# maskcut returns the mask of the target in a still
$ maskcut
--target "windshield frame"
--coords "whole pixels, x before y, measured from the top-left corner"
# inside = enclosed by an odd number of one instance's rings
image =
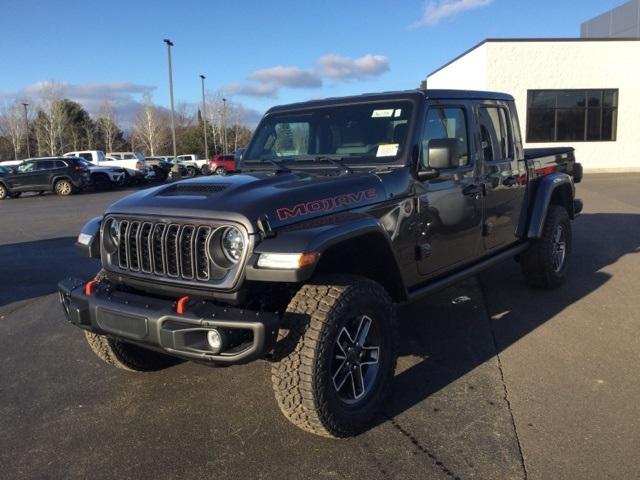
[[[264,159],[247,157],[258,140],[258,133],[263,126],[275,117],[300,117],[314,113],[321,109],[330,108],[355,106],[357,107],[383,105],[406,103],[410,105],[411,111],[407,119],[407,129],[404,147],[399,154],[392,156],[387,160],[382,157],[375,161],[370,161],[371,157],[352,157],[355,161],[350,161],[349,155],[331,154],[302,154],[296,156],[303,157],[317,157],[317,160],[293,160],[289,157],[272,157],[277,161],[290,168],[312,168],[335,169],[335,167],[320,158],[329,157],[342,160],[345,165],[353,168],[386,169],[411,165],[415,141],[415,135],[418,128],[417,124],[423,109],[424,97],[415,94],[408,94],[393,96],[378,96],[366,98],[347,98],[341,101],[337,99],[333,101],[315,101],[270,109],[263,117],[256,128],[246,149],[243,164],[248,168],[262,168],[273,169],[273,165]]]

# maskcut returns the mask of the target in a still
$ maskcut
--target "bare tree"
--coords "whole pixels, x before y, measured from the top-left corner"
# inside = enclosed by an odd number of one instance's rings
[[[167,142],[168,125],[165,116],[163,116],[157,107],[153,104],[149,95],[145,95],[144,100],[144,106],[136,117],[133,129],[133,136],[145,149],[151,156],[156,155],[159,151]]]
[[[41,129],[39,137],[50,155],[54,156],[63,144],[62,139],[67,120],[62,99],[63,89],[61,84],[51,81],[43,83],[41,90],[42,103],[41,108],[43,115],[39,115],[36,128]]]
[[[26,131],[26,127],[21,104],[17,101],[11,104],[5,104],[0,110],[0,134],[9,138],[14,151],[14,159],[17,161],[21,150],[22,140]]]
[[[100,132],[103,137],[104,144],[107,152],[111,152],[115,150],[115,143],[119,129],[117,122],[117,118],[113,108],[112,102],[109,100],[105,100],[100,109],[100,116],[98,124]]]
[[[213,148],[213,152],[218,152],[222,148],[223,138],[222,126],[223,120],[223,100],[222,102],[223,94],[219,90],[213,93],[209,92],[207,94],[207,112],[208,122],[211,128]]]

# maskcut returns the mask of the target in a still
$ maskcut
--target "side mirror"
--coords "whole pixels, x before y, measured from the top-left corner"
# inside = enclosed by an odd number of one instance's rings
[[[428,164],[430,168],[439,170],[444,169],[448,169],[458,167],[458,157],[457,152],[458,140],[456,139],[442,138],[444,139],[433,139],[429,141],[428,154]]]

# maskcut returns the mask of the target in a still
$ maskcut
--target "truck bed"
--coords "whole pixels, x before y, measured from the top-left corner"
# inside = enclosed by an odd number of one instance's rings
[[[563,172],[573,176],[575,184],[581,181],[582,175],[582,166],[575,162],[574,147],[547,147],[545,148],[532,148],[524,149],[524,157],[534,172],[535,177],[542,176],[555,172]]]

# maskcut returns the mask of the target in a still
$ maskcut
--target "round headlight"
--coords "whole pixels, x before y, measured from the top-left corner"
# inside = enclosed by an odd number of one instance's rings
[[[229,227],[224,232],[221,238],[221,243],[222,251],[230,262],[237,263],[241,257],[244,249],[244,239],[240,231],[234,227]]]
[[[119,245],[120,235],[120,224],[116,219],[111,219],[105,226],[103,244],[106,250],[110,254],[114,254],[117,250]]]
[[[118,221],[116,220],[112,220],[109,225],[109,231],[108,233],[111,240],[115,245],[119,245],[120,233],[120,225]]]

